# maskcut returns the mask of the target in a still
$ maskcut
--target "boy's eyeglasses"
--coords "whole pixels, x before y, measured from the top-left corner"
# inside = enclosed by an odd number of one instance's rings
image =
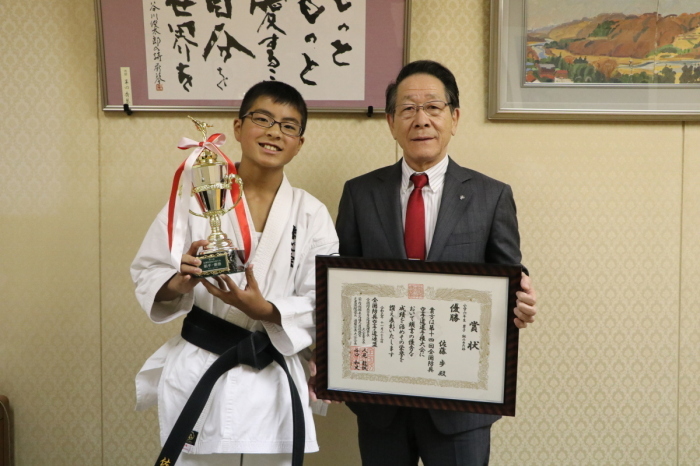
[[[419,109],[423,109],[426,115],[435,117],[440,116],[443,111],[448,104],[448,102],[440,101],[436,100],[427,102],[422,105],[408,104],[398,106],[395,113],[402,119],[411,119],[416,115]]]
[[[301,137],[302,129],[301,125],[291,122],[280,122],[275,120],[268,115],[258,112],[250,112],[242,116],[242,119],[249,117],[254,124],[266,128],[271,128],[275,124],[279,124],[281,132],[286,135],[294,137]]]

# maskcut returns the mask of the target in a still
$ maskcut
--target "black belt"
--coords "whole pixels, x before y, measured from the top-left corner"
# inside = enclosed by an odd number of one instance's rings
[[[303,410],[300,398],[283,355],[272,345],[267,334],[259,331],[251,332],[194,306],[184,320],[181,335],[188,342],[220,356],[203,375],[186,403],[160,453],[154,466],[174,465],[205,406],[215,383],[224,373],[240,364],[248,365],[260,371],[273,361],[277,362],[285,372],[289,383],[292,402],[293,438],[292,466],[302,466],[304,457],[305,427]]]

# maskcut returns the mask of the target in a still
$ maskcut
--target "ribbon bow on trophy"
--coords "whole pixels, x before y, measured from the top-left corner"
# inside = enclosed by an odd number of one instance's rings
[[[183,136],[178,145],[178,149],[184,150],[192,148],[197,148],[191,153],[190,157],[194,156],[195,158],[199,156],[203,150],[207,149],[213,152],[215,152],[229,162],[230,162],[227,156],[220,151],[219,147],[225,143],[226,139],[225,135],[220,133],[215,133],[205,140],[198,142]]]
[[[241,180],[233,163],[219,148],[226,140],[225,135],[217,133],[207,138],[206,129],[210,125],[190,117],[203,137],[201,143],[185,137],[179,141],[178,148],[184,150],[194,148],[188,157],[177,169],[173,181],[168,209],[168,236],[172,265],[180,270],[181,256],[185,249],[185,242],[189,218],[188,213],[209,219],[212,232],[208,239],[209,243],[198,256],[202,261],[202,276],[211,276],[223,273],[231,273],[243,271],[243,264],[249,256],[251,245],[251,236],[244,205],[241,201],[243,192]],[[244,251],[238,250],[221,230],[221,216],[234,208],[244,245]],[[191,195],[195,197],[202,212],[200,214],[189,209]],[[230,195],[232,206],[227,209],[223,206]],[[192,190],[182,188],[191,186]],[[217,160],[219,155],[224,161]]]

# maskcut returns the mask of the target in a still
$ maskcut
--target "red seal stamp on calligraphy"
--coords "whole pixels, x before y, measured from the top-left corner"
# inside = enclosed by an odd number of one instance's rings
[[[352,346],[350,350],[350,369],[354,371],[361,371],[374,372],[375,368],[375,348],[373,347]]]
[[[408,287],[408,298],[411,299],[424,299],[424,288],[423,284],[409,284]]]

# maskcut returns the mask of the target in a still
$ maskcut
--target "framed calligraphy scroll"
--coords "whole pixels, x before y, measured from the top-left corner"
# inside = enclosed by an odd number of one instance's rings
[[[369,259],[320,256],[316,258],[317,280],[317,395],[323,399],[351,402],[362,402],[515,416],[518,330],[513,321],[516,293],[520,288],[521,266]]]
[[[176,111],[230,111],[238,108],[246,90],[261,80],[279,80],[291,84],[301,92],[311,111],[366,112],[370,106],[376,111],[384,111],[384,89],[407,61],[409,32],[410,0],[96,0],[98,16],[102,71],[103,110],[124,110],[127,103],[129,110]]]

